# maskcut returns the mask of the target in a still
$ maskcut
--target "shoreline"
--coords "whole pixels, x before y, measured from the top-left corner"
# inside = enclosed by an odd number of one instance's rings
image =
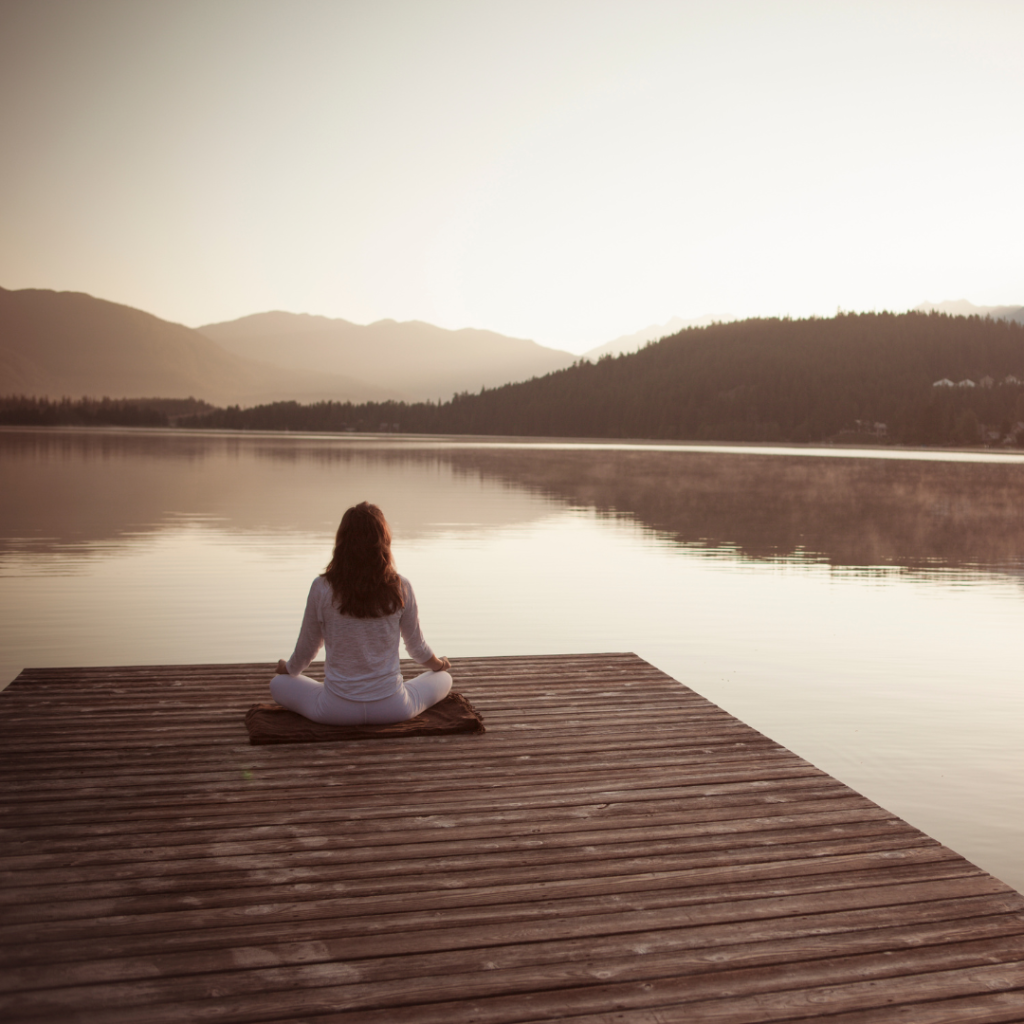
[[[477,447],[505,447],[557,449],[671,451],[748,454],[893,459],[935,459],[941,461],[997,461],[1024,462],[1024,450],[1006,447],[966,446],[852,445],[823,442],[803,442],[668,440],[645,438],[567,437],[554,436],[422,433],[381,431],[325,431],[271,430],[223,427],[197,428],[173,426],[142,426],[55,424],[0,424],[0,434],[24,432],[215,437],[291,438],[307,440],[319,440]]]

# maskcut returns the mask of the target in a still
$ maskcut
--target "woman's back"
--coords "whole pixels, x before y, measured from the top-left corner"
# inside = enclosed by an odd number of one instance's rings
[[[404,639],[410,656],[423,664],[433,656],[419,626],[416,599],[409,580],[400,577],[405,605],[389,615],[372,618],[359,618],[338,613],[332,588],[323,576],[318,576],[311,586],[301,629],[293,657],[287,662],[290,673],[300,672],[316,654],[322,641],[326,649],[325,666],[325,686],[337,695],[357,700],[376,700],[392,695],[401,681],[399,659],[399,638]]]

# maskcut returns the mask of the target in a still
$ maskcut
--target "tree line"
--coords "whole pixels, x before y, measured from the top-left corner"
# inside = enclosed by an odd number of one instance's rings
[[[931,313],[868,313],[796,320],[786,318],[754,319],[685,330],[634,353],[577,364],[537,379],[453,396],[448,402],[322,402],[307,404],[280,402],[248,408],[200,409],[173,416],[181,427],[339,432],[397,430],[401,432],[748,442],[885,442],[916,445],[967,445],[1024,442],[1024,387],[1012,379],[1024,380],[1024,325],[1015,322]],[[940,379],[974,381],[975,387],[934,387]]]
[[[183,417],[213,411],[216,407],[194,398],[180,399],[113,399],[109,397],[72,399],[66,397],[58,400],[20,395],[0,397],[0,425],[43,426],[98,426],[165,427],[176,425]]]

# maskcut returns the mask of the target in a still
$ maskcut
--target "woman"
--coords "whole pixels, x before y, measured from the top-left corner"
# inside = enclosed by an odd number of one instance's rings
[[[395,569],[390,548],[391,532],[379,507],[365,502],[346,510],[338,530],[333,555],[324,573],[312,582],[299,635],[292,657],[278,661],[278,674],[269,683],[272,696],[280,704],[316,722],[340,725],[389,724],[411,719],[444,698],[452,688],[449,659],[436,657],[421,635],[413,587]],[[399,666],[399,635],[411,656],[429,670],[409,682],[403,682]],[[325,680],[323,684],[301,674],[322,646],[326,645]]]

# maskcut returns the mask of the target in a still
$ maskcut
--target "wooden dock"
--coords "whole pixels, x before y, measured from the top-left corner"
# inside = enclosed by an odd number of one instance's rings
[[[0,697],[3,782],[0,1019],[9,1022],[315,1022],[319,1024],[499,1024],[562,1021],[578,1024],[724,1023],[821,1020],[836,1024],[1024,1021],[1024,897],[633,655],[456,659],[457,686],[486,717],[486,735],[250,747],[242,722],[248,704],[267,698],[268,664],[26,670]]]

